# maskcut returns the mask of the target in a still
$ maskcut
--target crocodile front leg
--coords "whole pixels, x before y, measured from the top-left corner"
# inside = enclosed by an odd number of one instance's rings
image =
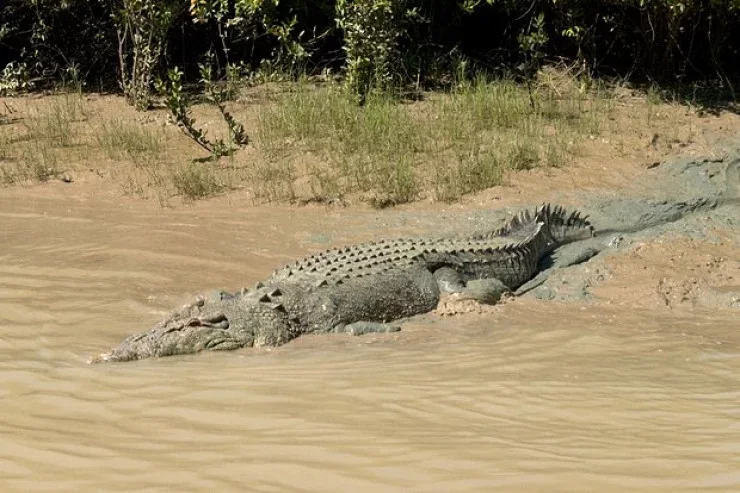
[[[460,294],[460,299],[471,299],[483,304],[488,304],[492,305],[498,303],[505,294],[511,293],[510,288],[496,278],[480,279],[471,280],[467,282],[464,290]]]
[[[382,333],[397,332],[402,329],[399,325],[387,323],[377,322],[360,321],[344,325],[340,325],[334,328],[334,332],[347,333],[351,335],[358,336],[374,333]]]

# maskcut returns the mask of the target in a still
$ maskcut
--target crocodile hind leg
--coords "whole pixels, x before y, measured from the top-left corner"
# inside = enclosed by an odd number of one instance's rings
[[[473,300],[483,304],[494,304],[498,302],[504,294],[512,292],[507,285],[495,278],[474,279],[466,282],[459,272],[452,268],[448,267],[443,267],[434,271],[434,277],[438,284],[441,293],[454,295],[455,299],[468,300]]]
[[[442,267],[434,271],[433,275],[438,285],[440,293],[448,294],[451,293],[459,293],[465,290],[465,282],[461,275],[454,269],[450,267]]]

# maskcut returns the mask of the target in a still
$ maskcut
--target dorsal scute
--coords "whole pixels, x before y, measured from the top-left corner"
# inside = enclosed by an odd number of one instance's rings
[[[557,206],[553,207],[549,204],[544,204],[538,208],[536,213],[537,219],[544,224],[551,239],[555,243],[560,244],[575,240],[584,238],[593,235],[594,229],[589,220],[587,215],[582,215],[579,211],[575,210],[569,211],[561,206]]]

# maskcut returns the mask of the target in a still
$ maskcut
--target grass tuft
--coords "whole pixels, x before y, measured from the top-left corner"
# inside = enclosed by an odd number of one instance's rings
[[[215,174],[213,170],[209,165],[205,165],[201,163],[188,162],[175,170],[172,176],[172,183],[179,194],[186,200],[194,200],[209,197],[221,192],[223,188],[218,182]]]
[[[63,95],[53,98],[50,103],[38,110],[25,121],[26,133],[24,140],[40,142],[44,142],[50,146],[59,148],[70,147],[76,144],[77,128],[75,124],[86,120],[86,114],[82,100],[78,95],[70,94]]]
[[[96,133],[95,137],[98,144],[108,158],[118,160],[129,158],[138,164],[149,162],[159,159],[164,151],[165,145],[165,137],[162,129],[130,123],[119,120],[110,120],[102,124]]]

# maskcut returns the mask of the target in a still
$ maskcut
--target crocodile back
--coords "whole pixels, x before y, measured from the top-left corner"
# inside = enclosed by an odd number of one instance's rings
[[[501,228],[485,234],[468,237],[432,239],[428,238],[384,240],[332,249],[305,258],[276,271],[266,282],[268,286],[277,283],[310,283],[317,286],[324,284],[337,285],[348,280],[380,275],[388,271],[418,267],[431,271],[445,266],[454,268],[466,279],[496,277],[513,289],[530,278],[542,257],[559,244],[592,234],[593,229],[587,219],[576,212],[568,213],[562,208],[545,205],[533,211],[526,210],[519,213]]]

